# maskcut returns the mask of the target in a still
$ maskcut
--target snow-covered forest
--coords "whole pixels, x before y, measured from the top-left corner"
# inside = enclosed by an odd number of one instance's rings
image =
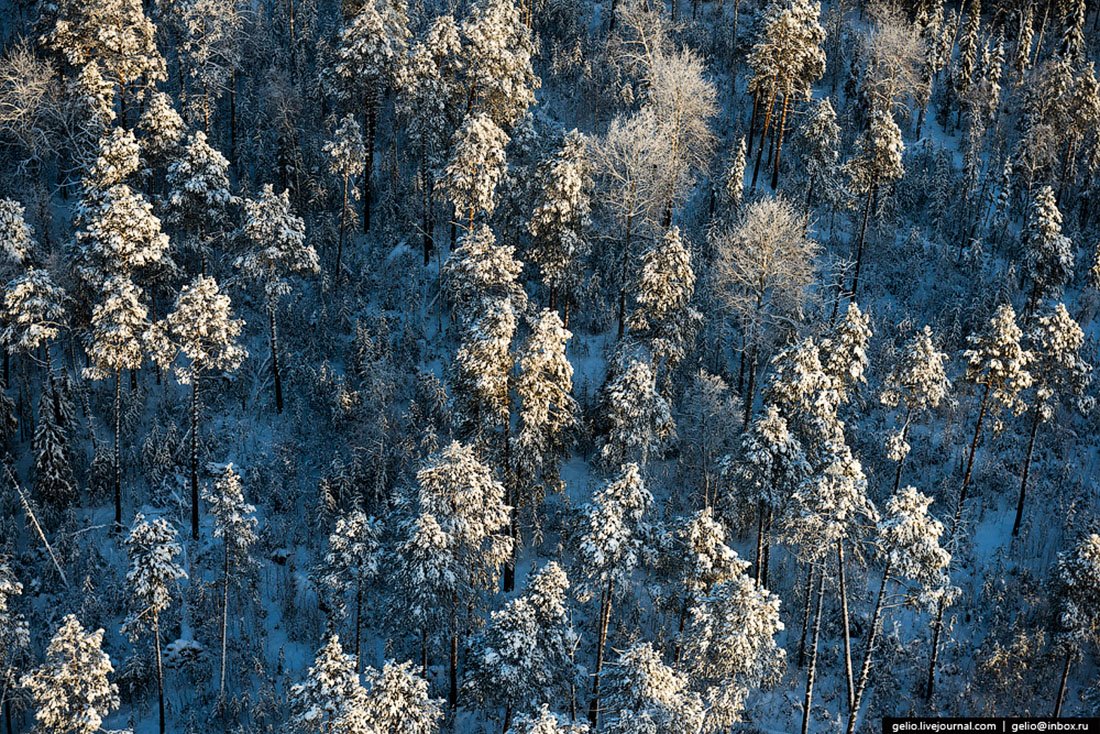
[[[0,733],[91,734],[98,731],[342,734],[674,734],[878,732],[883,715],[1087,715],[1100,709],[1100,418],[1092,376],[1100,325],[1100,2],[1083,0],[3,0],[0,7],[0,647]]]

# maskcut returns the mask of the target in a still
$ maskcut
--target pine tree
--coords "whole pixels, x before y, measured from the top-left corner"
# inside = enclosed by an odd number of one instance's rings
[[[224,697],[227,662],[227,652],[229,587],[232,566],[244,567],[250,563],[249,550],[257,540],[255,530],[257,523],[254,506],[245,501],[241,480],[231,463],[226,465],[224,474],[216,480],[212,490],[207,490],[204,494],[214,521],[214,535],[223,539],[223,568],[221,609],[221,662],[219,680],[219,695]]]
[[[857,153],[845,164],[852,190],[865,196],[864,209],[857,243],[854,249],[855,265],[852,284],[848,292],[854,297],[857,293],[868,223],[873,203],[880,189],[900,179],[904,173],[902,158],[904,147],[901,132],[889,111],[874,109],[871,114],[869,125],[857,141]]]
[[[901,427],[887,436],[886,443],[889,458],[897,463],[893,492],[897,492],[900,487],[902,467],[910,449],[908,441],[910,427],[915,417],[938,406],[947,395],[950,386],[945,367],[948,355],[937,350],[930,327],[926,325],[921,331],[916,333],[904,346],[900,358],[886,377],[880,400],[887,407],[904,409]]]
[[[67,615],[51,640],[46,653],[46,662],[22,678],[22,686],[30,690],[35,703],[35,718],[42,730],[64,734],[93,734],[101,730],[104,719],[120,706],[117,684],[110,682],[109,677],[114,671],[110,658],[102,649],[104,633],[102,629],[87,633],[74,615]]]
[[[451,14],[441,14],[434,19],[421,39],[411,47],[408,57],[397,71],[398,98],[396,104],[398,115],[407,121],[407,134],[418,155],[418,174],[421,199],[421,234],[424,266],[428,265],[435,247],[434,182],[433,170],[443,162],[447,146],[466,102],[459,79],[461,64],[461,39],[458,26]]]
[[[572,683],[571,656],[579,640],[572,628],[565,602],[569,583],[563,568],[551,561],[533,574],[524,593],[506,603],[501,610],[493,612],[487,624],[471,641],[464,688],[471,698],[489,709],[503,710],[502,731],[508,731],[513,715],[530,713],[538,701],[556,700],[567,694]]]
[[[548,704],[542,704],[537,714],[517,716],[511,727],[507,730],[506,734],[588,734],[589,728],[586,723],[576,722],[564,716],[550,712]]]
[[[65,314],[64,303],[66,299],[64,291],[55,284],[48,270],[31,267],[7,284],[0,306],[0,323],[5,324],[0,334],[0,342],[9,352],[29,354],[43,347],[49,350],[49,344],[57,339]]]
[[[637,306],[628,319],[628,327],[648,342],[656,360],[664,362],[668,375],[684,357],[697,325],[703,320],[701,314],[691,307],[696,278],[692,265],[691,255],[681,238],[679,228],[674,226],[667,231],[662,238],[643,254],[635,298]]]
[[[720,501],[720,506],[727,517],[735,517],[748,511],[756,513],[757,525],[756,554],[754,568],[755,581],[766,587],[772,525],[790,497],[809,473],[810,468],[800,443],[789,429],[787,423],[775,405],[768,405],[764,413],[755,419],[742,436],[738,454],[723,458],[722,471],[728,486]]]
[[[233,0],[191,0],[176,7],[183,36],[178,49],[181,64],[186,68],[186,75],[192,92],[186,100],[198,109],[204,133],[210,136],[213,107],[225,91],[234,85],[234,76],[241,67],[242,57],[241,48],[246,41],[242,33],[245,21],[243,6]],[[235,145],[236,120],[230,120],[230,130]]]
[[[329,549],[325,558],[322,579],[326,586],[337,595],[339,608],[343,610],[343,598],[354,589],[355,605],[355,642],[353,651],[358,667],[361,667],[361,641],[363,598],[366,587],[379,572],[381,556],[381,526],[379,521],[358,510],[354,510],[337,519],[334,531],[329,536]]]
[[[600,708],[600,682],[611,615],[615,599],[630,589],[630,579],[641,558],[650,530],[645,517],[653,502],[652,496],[646,487],[637,464],[629,463],[624,465],[618,477],[603,487],[594,495],[592,503],[585,508],[579,545],[575,556],[579,573],[584,580],[581,590],[583,598],[599,597],[596,661],[593,674],[592,699],[588,714],[592,728],[597,727]]]
[[[1029,298],[1029,310],[1034,308],[1041,299],[1057,297],[1072,277],[1074,261],[1071,241],[1062,232],[1062,216],[1058,209],[1051,186],[1043,186],[1036,195],[1025,235],[1027,248],[1024,265],[1026,273],[1033,284]]]
[[[186,574],[174,559],[181,551],[176,530],[162,517],[147,522],[142,514],[138,513],[125,544],[131,563],[126,579],[134,599],[133,610],[125,626],[130,633],[136,635],[140,627],[148,626],[153,636],[156,664],[159,709],[159,732],[165,733],[165,702],[159,616],[170,606],[172,599],[172,587],[178,579],[186,578]]]
[[[821,46],[825,39],[825,32],[819,22],[820,6],[810,0],[791,0],[791,2],[769,2],[762,18],[759,39],[749,54],[749,63],[754,73],[748,88],[754,93],[758,108],[764,111],[764,122],[758,146],[752,181],[754,190],[761,165],[766,141],[770,133],[774,133],[775,147],[772,189],[777,188],[783,141],[792,102],[798,98],[809,98],[812,86],[825,72],[825,53]],[[775,106],[780,95],[783,100],[774,130]]]
[[[1064,656],[1063,670],[1054,708],[1054,718],[1060,717],[1072,663],[1080,656],[1083,647],[1100,639],[1100,536],[1094,533],[1081,538],[1071,550],[1060,553],[1056,567],[1055,590],[1057,617],[1057,629],[1056,644]]]
[[[553,310],[561,308],[566,315],[580,279],[580,265],[587,251],[585,231],[589,221],[591,186],[591,164],[588,157],[584,135],[574,130],[563,136],[561,147],[549,158],[540,164],[538,172],[539,179],[534,210],[528,223],[528,230],[533,238],[529,257],[538,267],[543,284],[549,291],[549,308]]]
[[[705,714],[700,731],[711,734],[727,730],[742,719],[746,699],[751,689],[775,682],[781,677],[785,662],[785,652],[774,638],[785,628],[780,619],[780,598],[742,572],[748,564],[742,564],[740,572],[718,583],[692,607],[684,641],[685,668],[701,691]]]
[[[902,584],[914,584],[926,604],[937,596],[946,594],[946,570],[950,562],[950,554],[940,546],[940,540],[944,530],[944,525],[927,512],[933,500],[912,487],[906,487],[897,492],[888,500],[884,517],[878,522],[875,548],[883,563],[881,581],[874,608],[860,672],[847,722],[847,734],[855,733],[863,696],[869,683],[888,586],[892,580]]]
[[[70,460],[68,434],[57,421],[53,395],[51,390],[43,393],[39,401],[38,417],[33,440],[34,466],[33,471],[35,494],[56,514],[74,505],[77,498],[77,488]]]
[[[544,309],[533,323],[531,332],[521,349],[518,361],[519,373],[515,381],[515,393],[518,400],[519,430],[511,440],[511,453],[516,480],[515,503],[517,507],[536,507],[548,491],[560,491],[563,485],[559,473],[560,463],[569,444],[569,434],[577,425],[578,406],[572,395],[573,368],[567,357],[566,345],[572,336],[554,310]]]
[[[1057,407],[1074,399],[1081,412],[1089,412],[1094,401],[1084,395],[1091,382],[1092,366],[1083,360],[1080,353],[1084,343],[1084,333],[1069,314],[1064,304],[1059,303],[1053,310],[1040,316],[1030,335],[1034,363],[1031,371],[1034,377],[1035,395],[1031,407],[1031,424],[1026,454],[1021,477],[1021,485],[1012,534],[1018,535],[1022,519],[1036,435],[1040,424],[1051,420]]]
[[[860,463],[852,454],[841,434],[824,445],[820,460],[793,495],[784,522],[784,537],[787,542],[796,546],[801,557],[810,564],[811,579],[818,568],[818,597],[814,614],[814,629],[803,713],[803,734],[807,731],[813,694],[821,616],[821,599],[824,581],[824,558],[835,552],[838,575],[838,594],[841,605],[846,679],[849,705],[855,703],[846,586],[846,543],[857,542],[867,525],[878,521],[878,512],[867,495],[867,480]]]
[[[87,351],[91,366],[83,370],[86,378],[100,380],[114,376],[114,429],[113,480],[115,512],[115,530],[122,530],[121,486],[122,482],[121,425],[121,371],[139,369],[144,361],[145,349],[145,333],[148,327],[147,311],[140,298],[140,289],[124,276],[111,276],[103,283],[103,300],[93,308]]]
[[[291,687],[289,696],[290,706],[289,726],[294,731],[304,734],[357,734],[368,729],[355,725],[363,720],[367,692],[360,683],[354,657],[344,653],[337,635],[332,635],[316,655],[313,665],[309,667],[305,680]]]
[[[510,508],[505,502],[505,491],[488,466],[480,462],[471,447],[455,442],[429,460],[417,474],[417,512],[427,522],[428,516],[438,527],[435,544],[444,554],[439,565],[443,569],[444,596],[434,603],[449,607],[450,649],[450,686],[448,702],[453,709],[458,702],[458,680],[457,671],[460,636],[466,625],[465,614],[475,606],[479,593],[495,587],[501,567],[512,557],[512,539],[505,534],[510,516]]]
[[[381,732],[392,734],[433,734],[438,731],[439,722],[443,715],[441,700],[430,698],[428,681],[414,674],[410,662],[398,663],[387,661],[380,672],[370,668],[366,674],[367,693],[363,705],[363,720],[367,727],[354,731]]]
[[[699,731],[704,719],[703,702],[698,694],[690,690],[688,676],[664,664],[658,652],[647,642],[640,642],[623,651],[609,668],[607,676],[607,693],[604,707],[607,712],[604,730],[616,734],[672,734]]]
[[[76,257],[78,272],[90,289],[102,288],[105,280],[115,276],[135,278],[168,264],[169,237],[161,230],[161,221],[153,213],[152,205],[125,183],[119,183],[101,191],[94,189],[82,204],[79,219],[81,227],[76,234],[78,249]]]
[[[447,638],[449,604],[455,583],[453,572],[456,564],[453,541],[442,529],[434,516],[422,513],[417,515],[403,525],[392,561],[393,565],[392,576],[395,580],[397,589],[392,605],[387,611],[393,625],[411,625],[416,629],[421,647],[421,663],[422,675],[427,676],[429,667],[429,644]]]
[[[174,157],[183,141],[186,129],[185,123],[173,104],[172,98],[167,92],[151,91],[145,103],[145,107],[138,121],[137,129],[142,133],[140,141],[141,148],[147,159],[164,167]]]
[[[291,287],[287,280],[289,276],[318,273],[319,269],[318,256],[312,245],[306,243],[304,220],[292,212],[288,191],[284,190],[281,195],[275,195],[272,185],[265,185],[258,199],[245,199],[244,204],[245,215],[241,230],[253,249],[237,259],[236,264],[246,276],[262,282],[267,306],[273,375],[277,413],[283,413],[282,381],[279,363],[276,311],[280,298],[290,292]]]
[[[185,139],[176,157],[168,166],[165,181],[168,191],[166,198],[167,221],[177,226],[190,237],[189,245],[199,254],[203,273],[211,248],[211,239],[225,222],[227,208],[233,199],[230,189],[228,160],[208,143],[206,134],[196,130]]]
[[[838,400],[842,404],[849,402],[851,398],[851,393],[857,384],[865,382],[864,373],[868,364],[867,350],[872,333],[869,315],[862,312],[853,300],[848,305],[843,318],[833,326],[828,334],[820,342],[819,350],[822,357],[822,368],[825,374],[831,381]]]
[[[522,286],[519,282],[523,264],[515,258],[515,250],[511,245],[498,243],[491,229],[486,225],[479,225],[471,232],[463,235],[458,247],[444,265],[442,277],[445,295],[452,306],[458,324],[465,329],[474,324],[485,311],[489,303],[496,301],[507,301],[513,303],[517,314],[526,307],[526,299]]]
[[[972,476],[974,462],[986,415],[992,412],[995,418],[1004,409],[1018,415],[1028,407],[1019,394],[1033,384],[1033,377],[1030,368],[1034,360],[1033,353],[1023,348],[1021,341],[1023,334],[1016,322],[1016,315],[1011,305],[1005,304],[998,308],[984,330],[966,338],[970,347],[964,353],[967,363],[964,379],[979,388],[981,394],[974,433],[967,456],[963,479],[948,532],[948,542],[954,540],[962,515]],[[924,696],[929,700],[934,695],[936,666],[938,661],[939,641],[943,628],[943,618],[949,598],[944,594],[938,601],[936,615],[933,624],[932,645]]]
[[[341,207],[339,221],[339,234],[335,268],[335,278],[338,285],[342,277],[341,263],[349,222],[354,224],[355,212],[349,201],[359,198],[359,191],[353,182],[354,178],[363,173],[366,152],[360,127],[353,114],[348,114],[342,119],[331,140],[324,144],[323,151],[329,157],[328,170],[341,179]]]
[[[675,428],[669,404],[657,388],[655,375],[649,361],[640,355],[626,353],[619,357],[603,389],[602,401],[608,428],[600,452],[601,459],[607,466],[614,466],[626,461],[635,461],[644,466],[652,452],[660,449],[674,436]]]
[[[20,684],[16,675],[17,663],[30,647],[30,636],[29,627],[25,617],[14,608],[16,598],[23,594],[23,587],[10,566],[10,558],[0,555],[0,706],[9,729],[11,729],[11,703],[12,691]]]
[[[127,183],[140,169],[140,148],[137,140],[132,131],[117,126],[99,139],[97,155],[89,168],[83,184],[93,196],[114,186]]]
[[[335,72],[345,86],[347,95],[362,106],[366,126],[364,138],[365,148],[363,198],[363,229],[369,232],[376,130],[379,103],[386,88],[393,82],[396,71],[406,54],[409,33],[407,3],[402,0],[382,0],[363,3],[341,32]]]
[[[738,212],[742,203],[744,191],[744,180],[747,163],[747,152],[745,138],[741,137],[738,142],[736,149],[731,159],[725,178],[725,202],[731,214]]]
[[[840,132],[836,113],[829,99],[825,98],[815,105],[799,132],[799,156],[807,178],[806,209],[812,212],[815,194],[823,187],[828,191],[835,185],[834,181],[839,155],[839,144]]]
[[[969,96],[974,78],[979,42],[979,32],[981,21],[981,9],[980,0],[969,0],[966,15],[966,23],[958,44],[958,55],[955,62],[952,86],[958,102],[960,124],[964,105],[964,102]]]
[[[122,92],[141,77],[151,83],[166,79],[165,61],[156,48],[154,25],[144,13],[142,4],[137,0],[95,0],[91,2],[80,2],[76,0],[64,0],[58,3],[54,25],[45,38],[46,46],[61,55],[70,67],[79,69],[93,63],[100,67],[112,83]]]
[[[230,298],[220,292],[217,282],[210,276],[200,276],[181,290],[173,310],[163,319],[153,324],[148,335],[154,360],[164,369],[168,369],[182,353],[188,364],[175,366],[175,374],[180,384],[191,385],[190,416],[190,453],[191,527],[192,539],[199,538],[199,491],[198,487],[199,441],[199,396],[201,379],[209,372],[231,372],[237,370],[248,353],[237,341],[243,327],[243,321],[232,318]]]
[[[510,130],[535,101],[534,92],[540,87],[540,81],[533,71],[532,60],[535,50],[529,24],[524,23],[514,0],[476,0],[461,28],[467,98],[471,101],[470,108],[475,114],[485,116],[503,130]]]
[[[727,544],[726,528],[715,519],[713,510],[708,507],[678,521],[664,535],[660,562],[670,568],[669,599],[678,616],[675,662],[678,666],[682,655],[682,638],[689,611],[719,583],[741,575],[748,566]]]
[[[437,188],[453,205],[456,219],[464,221],[468,233],[473,232],[475,217],[480,213],[491,216],[496,205],[495,190],[505,173],[506,164],[505,147],[509,141],[508,135],[485,113],[468,114],[461,126],[456,132],[452,143],[451,154],[436,183]],[[511,0],[493,0],[497,2],[508,2]]]
[[[21,264],[25,263],[30,260],[36,248],[33,228],[25,221],[25,209],[23,205],[16,201],[9,199],[0,199],[0,253],[4,254],[4,259]]]

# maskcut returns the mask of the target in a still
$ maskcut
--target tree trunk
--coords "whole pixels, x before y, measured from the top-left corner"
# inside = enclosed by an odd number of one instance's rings
[[[165,734],[166,723],[165,720],[165,701],[163,679],[163,669],[159,629],[159,614],[153,614],[154,643],[156,659],[158,694],[159,734]]]
[[[356,602],[355,625],[355,633],[354,637],[355,641],[356,670],[357,674],[362,671],[361,650],[362,609],[362,579],[357,574],[356,583]]]
[[[1060,718],[1062,708],[1067,687],[1068,679],[1071,668],[1073,655],[1071,651],[1067,651],[1065,658],[1053,715],[1054,718]]]
[[[850,293],[851,298],[855,299],[858,287],[867,228],[874,195],[877,185],[872,185],[868,190],[856,252],[855,268]]]
[[[457,673],[458,657],[458,631],[457,608],[458,603],[457,598],[453,597],[452,599],[450,644],[449,655],[449,679],[448,702],[449,707],[453,710],[457,709],[458,695],[458,677]]]
[[[811,613],[811,608],[813,596],[813,583],[816,567],[811,563],[808,567],[805,592],[804,597],[804,606],[802,620],[802,629],[800,638],[798,660],[798,668],[805,666],[805,650],[808,630],[810,625]]]
[[[764,531],[764,522],[765,506],[763,501],[759,501],[757,510],[758,514],[756,551],[755,566],[755,579],[758,587],[762,585],[763,581],[763,563]]]
[[[759,90],[753,93],[753,105],[750,120],[749,133],[747,137],[747,155],[752,155],[755,138],[756,126],[759,108],[760,98]]]
[[[191,528],[193,540],[199,540],[199,516],[198,463],[199,443],[198,439],[199,417],[199,390],[198,386],[199,378],[198,372],[193,366],[191,404],[190,408],[191,418],[190,466],[191,503]]]
[[[114,478],[115,530],[120,533],[122,529],[121,488],[122,473],[120,440],[121,426],[121,370],[116,370],[115,381],[114,410],[114,446],[113,450]]]
[[[620,283],[618,309],[618,338],[622,339],[625,333],[626,287],[627,272],[630,252],[631,242],[632,216],[628,215],[625,225],[625,232],[623,250],[621,261],[620,274]]]
[[[780,124],[777,130],[778,134],[774,160],[774,166],[771,183],[772,189],[777,191],[782,150],[784,135],[789,108],[789,95],[785,94],[783,102]]]
[[[869,681],[873,653],[876,645],[886,590],[889,578],[890,566],[888,559],[883,570],[883,574],[872,617],[858,683],[854,693],[853,703],[849,715],[846,734],[855,734],[856,727],[860,706]]]
[[[593,678],[592,699],[589,708],[588,716],[591,727],[595,730],[598,726],[599,716],[600,679],[604,660],[604,656],[612,605],[612,598],[614,587],[613,580],[609,580],[606,588],[602,594],[598,622],[598,640],[596,654],[596,660]]]
[[[1033,410],[1033,415],[1025,461],[1023,466],[1021,483],[1012,533],[1014,537],[1018,535],[1022,520],[1029,475],[1033,457],[1033,452],[1038,428],[1041,421],[1041,414],[1037,405]]]
[[[755,389],[755,383],[758,366],[758,347],[754,343],[751,348],[751,356],[749,362],[747,385],[744,402],[743,428],[747,428],[751,420]]]
[[[849,613],[847,597],[846,580],[846,561],[842,538],[837,540],[837,553],[839,588],[839,595],[841,604],[845,667],[845,678],[848,704],[850,712],[854,707],[854,692]]]
[[[346,221],[349,193],[349,177],[346,172],[343,177],[342,188],[342,204],[339,221],[339,233],[335,267],[335,287],[338,289],[342,273],[341,271],[342,255],[344,249],[346,237]]]
[[[221,629],[221,658],[219,692],[219,699],[224,699],[227,662],[227,652],[228,588],[230,576],[230,563],[229,538],[223,538],[224,551],[223,562],[223,583]]]
[[[364,174],[363,209],[363,232],[366,233],[370,231],[371,215],[372,181],[374,162],[378,99],[377,92],[372,86],[368,93],[366,104],[366,127],[364,140],[366,147],[366,154]]]
[[[822,604],[824,593],[824,570],[822,570],[818,584],[814,615],[812,646],[806,686],[801,734],[808,734],[810,714],[812,706],[813,692],[816,674],[817,656],[820,634]]]
[[[420,167],[422,194],[422,237],[423,263],[426,268],[430,263],[431,253],[434,248],[433,224],[431,215],[432,201],[432,186],[431,177],[427,169],[427,154],[422,152]]]
[[[902,474],[902,470],[906,457],[903,455],[897,463],[893,488],[893,494],[897,493],[900,487],[901,478]],[[907,439],[912,412],[912,406],[907,406],[906,414],[901,433],[901,439],[904,444]]]
[[[932,632],[933,632],[929,666],[927,674],[924,695],[926,701],[931,701],[934,695],[935,671],[937,665],[939,649],[939,642],[944,624],[943,620],[946,607],[945,596],[941,595],[937,608],[936,616],[932,624]]]
[[[283,413],[283,396],[281,376],[279,367],[278,348],[278,339],[276,321],[275,304],[272,299],[268,305],[268,309],[270,342],[272,357],[272,364],[277,414]]]
[[[750,191],[754,192],[755,190],[764,152],[765,143],[771,130],[771,123],[775,102],[777,95],[777,89],[770,96],[765,113],[763,128],[760,139],[756,157]]]

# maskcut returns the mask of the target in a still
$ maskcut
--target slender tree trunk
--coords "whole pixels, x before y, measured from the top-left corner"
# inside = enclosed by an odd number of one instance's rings
[[[121,485],[122,474],[120,441],[121,427],[121,370],[116,370],[114,404],[114,446],[113,450],[114,476],[114,493],[115,515],[114,527],[117,532],[122,532]]]
[[[431,216],[432,198],[432,188],[431,177],[427,169],[427,153],[422,153],[421,157],[420,168],[422,195],[422,237],[423,263],[426,268],[430,263],[431,253],[434,248],[433,224]]]
[[[611,612],[614,586],[613,580],[609,580],[607,586],[602,595],[598,623],[598,638],[596,654],[597,654],[593,678],[592,693],[592,698],[589,708],[588,716],[591,727],[595,730],[598,726],[599,715],[600,680],[604,661],[605,649]]]
[[[850,293],[851,298],[855,298],[857,293],[867,229],[874,195],[877,185],[873,185],[868,189],[856,252],[855,268]]]
[[[1038,405],[1032,409],[1033,415],[1025,461],[1023,466],[1021,483],[1012,533],[1014,537],[1019,534],[1025,503],[1026,493],[1037,432],[1041,421],[1041,415]]]
[[[816,568],[813,564],[809,564],[807,571],[806,586],[804,596],[804,605],[802,619],[802,627],[799,646],[798,663],[799,669],[805,665],[805,651],[808,631],[811,619],[811,608],[813,597],[813,584]]]
[[[900,487],[902,471],[906,456],[902,456],[897,463],[893,488],[893,494],[897,493]],[[901,441],[904,443],[907,439],[912,412],[912,407],[907,405],[906,414],[901,433]]]
[[[763,501],[759,501],[757,510],[758,514],[758,519],[755,567],[755,579],[758,587],[762,585],[763,581],[763,564],[764,532],[764,522],[765,506]]]
[[[887,561],[883,573],[881,584],[877,596],[867,640],[858,683],[854,693],[853,703],[849,715],[846,734],[855,734],[856,725],[863,696],[866,690],[869,680],[872,663],[872,657],[876,646],[886,589],[888,584],[890,569],[889,559]]]
[[[10,701],[5,698],[3,705],[6,730],[7,734],[14,734]]]
[[[457,672],[458,658],[458,631],[457,608],[458,602],[456,597],[452,597],[451,626],[449,657],[449,682],[448,701],[449,707],[453,710],[457,708],[458,698],[458,676]]]
[[[937,606],[936,615],[932,624],[932,641],[930,657],[926,680],[924,695],[926,701],[931,701],[934,695],[935,677],[935,671],[937,666],[939,650],[939,643],[944,625],[944,618],[946,607],[946,602],[942,594]]]
[[[744,401],[743,428],[747,428],[751,420],[753,406],[755,395],[755,384],[758,367],[758,347],[754,343],[751,348],[747,380],[747,388]]]
[[[191,499],[191,528],[193,540],[199,540],[199,499],[198,464],[199,442],[198,436],[199,422],[199,376],[198,371],[192,367],[192,389],[190,410],[191,416],[190,471]]]
[[[837,545],[837,553],[839,588],[839,593],[841,605],[845,666],[845,678],[848,704],[850,712],[854,707],[854,693],[849,611],[848,607],[846,581],[846,563],[843,540],[838,538]]]
[[[154,643],[156,659],[158,694],[159,734],[165,734],[166,723],[165,716],[165,702],[163,678],[163,668],[160,639],[159,624],[159,614],[153,614]]]
[[[349,177],[346,172],[343,177],[342,188],[342,204],[339,221],[339,233],[335,267],[335,287],[338,289],[342,274],[342,254],[344,249],[346,237],[346,222],[349,193]]]
[[[789,108],[789,95],[784,95],[780,124],[777,131],[778,135],[774,159],[774,167],[772,176],[771,185],[773,190],[778,190],[778,183],[782,149]]]
[[[507,734],[511,726],[513,715],[513,709],[511,705],[505,706],[501,732],[503,734]]]
[[[277,327],[276,322],[275,304],[272,299],[268,305],[268,309],[270,342],[272,357],[272,364],[277,414],[283,413],[283,396],[281,376],[279,367]]]
[[[355,625],[355,646],[356,668],[357,673],[362,672],[361,647],[362,613],[362,579],[357,574],[356,583],[356,602]]]
[[[371,86],[366,103],[366,127],[364,141],[366,145],[366,154],[364,174],[363,213],[363,232],[366,233],[370,231],[371,217],[372,182],[375,151],[375,142],[377,119],[378,97],[377,90]]]
[[[1071,651],[1067,651],[1065,658],[1053,714],[1054,719],[1060,718],[1068,682],[1068,679],[1071,668],[1073,655]]]
[[[221,629],[221,656],[219,692],[219,699],[224,699],[227,662],[228,587],[230,578],[230,563],[229,538],[223,538],[224,543],[223,568],[223,583]]]
[[[620,284],[618,308],[618,338],[622,339],[625,333],[626,291],[627,285],[626,281],[628,264],[631,246],[632,216],[628,215],[625,224],[625,232],[623,250],[621,261],[620,274]]]
[[[747,155],[752,155],[755,140],[756,124],[759,110],[760,96],[759,91],[753,92],[753,103],[750,121],[749,133],[747,137]]]
[[[805,692],[803,717],[801,730],[801,734],[808,734],[816,671],[820,633],[822,604],[824,595],[824,568],[819,578],[815,604],[812,645]]]
[[[763,127],[756,156],[750,190],[751,192],[755,191],[758,176],[763,158],[765,143],[771,130],[771,123],[777,94],[777,90],[772,92],[769,98],[765,112]]]

